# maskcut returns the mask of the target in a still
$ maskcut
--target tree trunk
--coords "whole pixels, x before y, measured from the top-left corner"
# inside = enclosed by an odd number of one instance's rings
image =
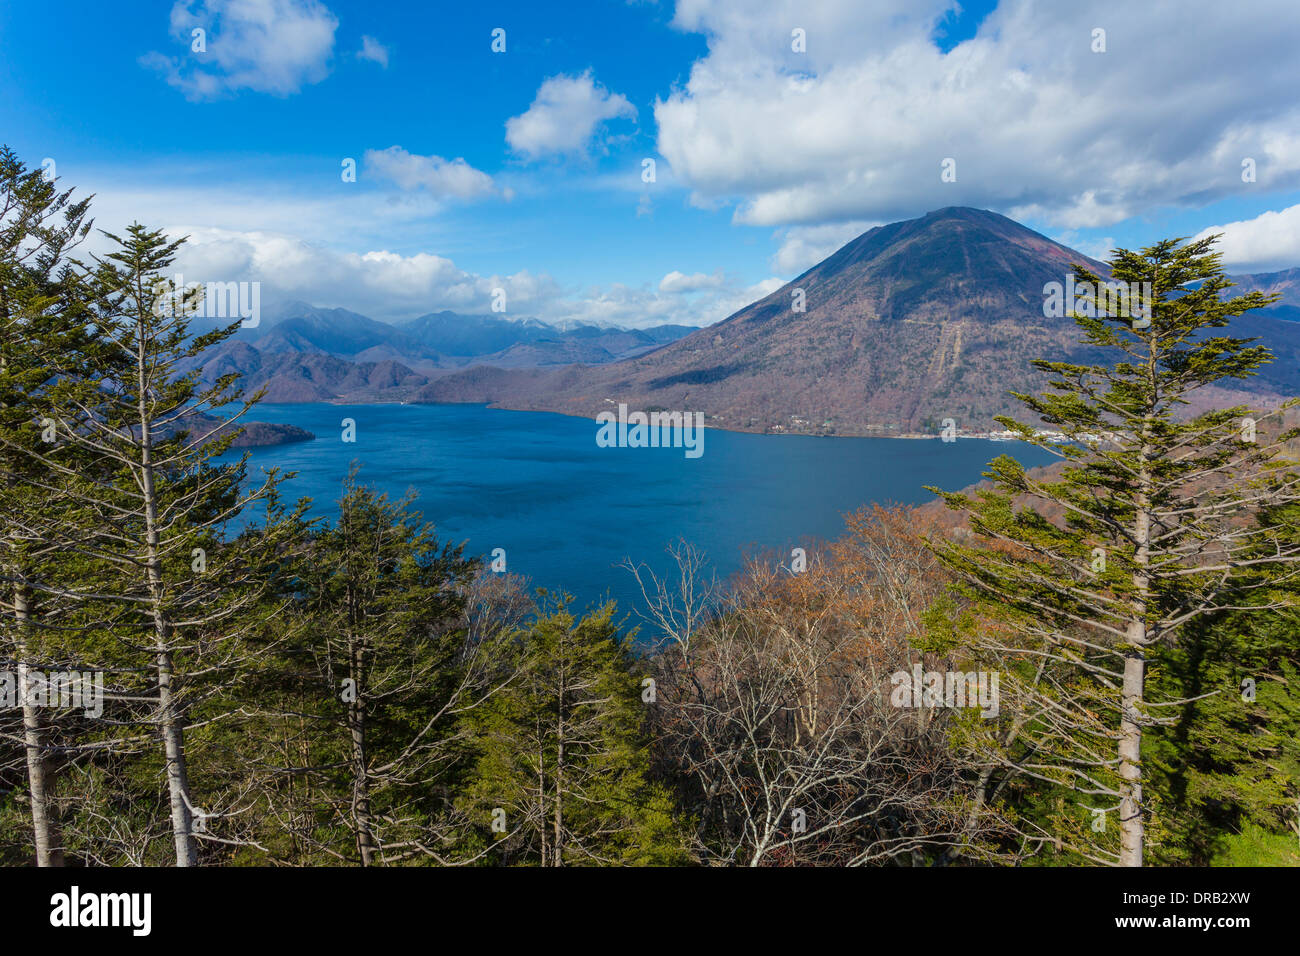
[[[1148,572],[1151,525],[1150,497],[1153,481],[1149,463],[1152,451],[1145,422],[1143,428],[1142,464],[1139,469],[1134,528],[1135,551],[1133,581],[1135,596],[1128,625],[1121,699],[1120,735],[1118,743],[1119,771],[1122,781],[1119,813],[1121,832],[1120,866],[1143,866],[1144,836],[1144,809],[1142,803],[1141,760],[1145,658],[1145,649],[1149,641],[1146,620],[1149,606],[1150,582]]]
[[[165,636],[161,638],[157,658],[160,723],[163,740],[177,867],[187,867],[196,865],[196,856],[192,830],[192,824],[182,722],[177,710],[172,689],[173,662],[171,653],[166,647]]]
[[[141,480],[143,496],[146,538],[146,566],[156,638],[156,664],[158,683],[159,724],[163,742],[177,867],[188,867],[197,864],[192,828],[191,802],[184,747],[183,719],[178,710],[172,685],[174,662],[170,644],[171,630],[165,607],[165,588],[161,571],[156,492],[154,480],[151,440],[151,419],[146,403],[147,390],[145,344],[142,336],[137,356],[138,413],[141,427]]]
[[[554,865],[558,867],[563,865],[563,816],[562,812],[563,802],[565,747],[565,732],[562,706],[558,724],[558,734],[556,784],[557,788],[554,815]]]
[[[540,854],[542,866],[546,866],[549,856],[546,822],[545,797],[545,771],[544,740],[541,729],[541,718],[539,713],[537,720],[538,768],[537,811],[538,829],[540,836]]]
[[[1142,732],[1139,706],[1142,700],[1145,662],[1142,646],[1134,646],[1134,631],[1144,630],[1142,623],[1130,624],[1130,648],[1126,655],[1122,691],[1122,712],[1118,750],[1120,759],[1120,774],[1124,781],[1120,809],[1121,843],[1120,866],[1143,866],[1144,827],[1140,759]]]
[[[57,824],[53,798],[52,776],[47,758],[47,732],[40,711],[31,703],[30,688],[30,668],[26,658],[27,650],[21,634],[29,619],[29,606],[23,586],[19,585],[14,588],[13,603],[16,626],[20,634],[17,644],[18,654],[18,689],[21,700],[32,819],[37,862],[39,867],[64,866],[62,836]]]
[[[356,642],[352,641],[350,645],[350,674],[353,679],[353,695],[348,707],[348,720],[351,734],[353,773],[352,813],[355,824],[358,850],[363,868],[373,866],[377,852],[377,843],[374,836],[369,797],[365,726],[361,687],[360,658]]]

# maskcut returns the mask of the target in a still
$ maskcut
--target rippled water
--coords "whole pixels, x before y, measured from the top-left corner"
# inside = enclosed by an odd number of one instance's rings
[[[782,550],[841,534],[844,514],[868,503],[920,503],[931,499],[926,483],[955,490],[978,480],[989,459],[1009,452],[1031,467],[1049,460],[1045,452],[1023,444],[967,439],[954,441],[754,435],[707,429],[701,458],[688,459],[681,448],[598,448],[594,421],[546,413],[497,410],[475,405],[258,405],[252,419],[301,426],[318,436],[311,442],[252,450],[250,468],[277,466],[299,473],[287,489],[288,497],[312,496],[314,513],[334,518],[343,478],[354,459],[362,464],[361,480],[395,496],[415,488],[418,508],[443,538],[466,542],[469,553],[484,554],[503,547],[509,570],[529,576],[537,586],[567,590],[585,607],[608,595],[632,610],[634,583],[627,571],[613,567],[626,557],[663,568],[665,546],[682,536],[704,549],[720,576],[737,571],[745,551]],[[344,418],[356,420],[356,443],[341,441]]]

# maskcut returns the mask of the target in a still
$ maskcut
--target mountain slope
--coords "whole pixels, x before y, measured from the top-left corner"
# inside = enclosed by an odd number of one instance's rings
[[[467,315],[444,311],[422,316],[400,326],[400,333],[415,343],[418,349],[447,356],[444,367],[460,364],[489,364],[504,367],[529,367],[578,363],[597,364],[636,356],[695,331],[694,327],[667,325],[651,330],[627,329],[577,322],[549,325],[534,319],[509,320],[493,315]]]
[[[944,418],[953,418],[961,429],[988,430],[997,414],[1020,414],[1021,406],[1007,391],[1036,391],[1047,381],[1029,365],[1034,358],[1096,358],[1079,343],[1079,332],[1071,318],[1044,316],[1044,285],[1064,282],[1076,262],[1104,274],[1105,266],[999,214],[952,206],[913,220],[873,228],[782,288],[722,321],[638,358],[592,368],[573,368],[544,375],[444,376],[421,389],[418,401],[488,401],[514,408],[543,409],[588,416],[621,401],[633,408],[703,411],[711,425],[744,430],[852,434],[896,434],[935,430]],[[1252,331],[1291,348],[1293,323],[1252,318]],[[1261,386],[1283,388],[1294,374],[1284,368]],[[795,311],[799,290],[807,308]]]
[[[1260,291],[1266,294],[1281,294],[1277,306],[1300,307],[1300,267],[1274,272],[1230,276],[1236,287],[1229,291],[1234,295],[1239,295],[1254,291]]]
[[[1275,272],[1240,275],[1235,275],[1230,277],[1235,284],[1228,294],[1235,296],[1257,291],[1270,295],[1277,294],[1282,297],[1274,304],[1262,312],[1271,317],[1300,321],[1300,267]]]
[[[265,387],[265,401],[275,403],[400,401],[410,397],[429,381],[428,377],[392,360],[353,362],[319,351],[264,351],[231,338],[203,357],[198,376],[205,385],[211,385],[221,376],[234,372],[241,375],[241,386],[247,395]]]
[[[351,357],[368,350],[386,346],[411,359],[437,357],[436,353],[424,349],[411,338],[392,326],[342,309],[329,309],[282,320],[255,341],[260,352],[317,352],[342,357]]]
[[[950,207],[920,218],[871,229],[782,288],[727,319],[640,358],[583,371],[574,391],[474,397],[591,415],[612,398],[636,406],[704,411],[713,424],[741,429],[830,431],[862,434],[907,432],[952,416],[964,427],[990,423],[991,415],[1012,409],[1005,393],[1008,383],[1023,384],[1027,360],[1064,349],[1074,326],[1068,320],[1043,318],[1043,284],[1063,281],[1073,261],[1102,266],[998,214]],[[449,375],[422,390],[424,398],[450,395],[460,383]],[[801,289],[806,310],[794,309]]]
[[[486,355],[507,350],[517,344],[531,343],[556,332],[553,328],[535,319],[512,320],[493,315],[470,315],[444,311],[420,316],[399,326],[401,333],[422,346],[450,356],[464,357]]]
[[[268,402],[405,401],[433,377],[474,366],[489,365],[518,369],[606,363],[643,354],[695,330],[691,327],[670,325],[651,330],[635,330],[575,321],[556,326],[533,319],[510,320],[491,315],[465,315],[447,311],[422,316],[398,327],[340,308],[327,309],[295,301],[266,311],[259,326],[241,329],[202,359],[204,381],[210,383],[223,374],[238,373],[246,390],[266,387]],[[192,329],[197,333],[227,326],[230,320],[194,319]]]

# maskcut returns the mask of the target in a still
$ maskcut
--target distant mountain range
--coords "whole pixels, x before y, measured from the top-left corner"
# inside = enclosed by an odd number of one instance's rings
[[[556,325],[529,318],[506,319],[496,315],[468,315],[446,311],[424,315],[400,324],[385,323],[345,309],[326,309],[295,301],[265,312],[258,327],[242,329],[201,359],[202,379],[208,383],[225,374],[239,372],[248,391],[266,387],[266,402],[389,401],[411,399],[424,386],[447,372],[483,365],[513,369],[533,369],[574,364],[599,365],[641,355],[696,330],[693,326],[665,325],[642,331],[578,322]],[[199,332],[220,324],[215,320],[194,326]]]
[[[953,418],[962,429],[989,430],[995,415],[1023,413],[1008,391],[1041,390],[1047,379],[1028,364],[1035,358],[1096,358],[1081,344],[1074,320],[1044,316],[1044,285],[1063,281],[1077,262],[1105,276],[1106,266],[1000,215],[972,208],[951,207],[868,231],[780,289],[722,321],[645,355],[598,367],[521,372],[474,370],[441,377],[419,391],[419,401],[487,402],[511,408],[551,410],[588,417],[619,402],[632,408],[703,411],[709,425],[740,430],[863,435],[933,432],[944,418]],[[1300,326],[1287,308],[1275,308],[1243,318],[1233,331],[1261,338],[1277,352],[1277,361],[1245,388],[1269,396],[1300,393]],[[1285,293],[1296,306],[1296,269],[1286,273],[1241,277],[1243,292],[1258,286]],[[1204,396],[1215,401],[1233,400],[1239,393],[1221,389]]]
[[[639,330],[438,312],[393,325],[350,312],[294,303],[263,317],[260,328],[242,330],[205,359],[203,378],[239,371],[250,388],[266,386],[268,402],[356,401],[472,402],[590,416],[621,402],[633,409],[703,411],[709,425],[737,430],[829,434],[884,435],[933,432],[944,418],[953,418],[963,430],[989,430],[995,415],[1022,413],[1009,390],[1036,391],[1047,381],[1028,364],[1035,358],[1093,359],[1071,318],[1044,316],[1044,286],[1064,280],[1077,262],[1105,275],[1105,265],[994,212],[951,206],[914,219],[871,229],[781,288],[715,325],[700,330],[678,325]],[[1281,272],[1234,277],[1236,294],[1256,290],[1283,295],[1277,305],[1239,319],[1232,332],[1261,338],[1277,359],[1255,380],[1205,391],[1207,403],[1300,394],[1300,289],[1300,268]]]
[[[1264,311],[1272,317],[1300,321],[1300,267],[1276,272],[1232,276],[1232,280],[1237,284],[1230,291],[1232,295],[1242,295],[1256,290],[1270,295],[1278,293],[1281,297],[1276,304]]]

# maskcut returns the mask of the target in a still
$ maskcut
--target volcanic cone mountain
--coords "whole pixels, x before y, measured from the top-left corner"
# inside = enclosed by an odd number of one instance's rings
[[[998,214],[973,208],[950,207],[910,220],[871,229],[778,290],[724,320],[645,355],[599,367],[576,366],[547,372],[485,369],[451,375],[430,384],[419,395],[424,401],[483,401],[514,408],[592,415],[621,402],[640,410],[703,411],[709,424],[739,430],[850,434],[933,433],[944,418],[953,418],[962,430],[995,430],[994,415],[1024,413],[1009,391],[1041,391],[1047,378],[1029,365],[1036,358],[1092,359],[1072,318],[1044,316],[1045,284],[1064,283],[1076,262],[1104,275],[1106,266]]]

